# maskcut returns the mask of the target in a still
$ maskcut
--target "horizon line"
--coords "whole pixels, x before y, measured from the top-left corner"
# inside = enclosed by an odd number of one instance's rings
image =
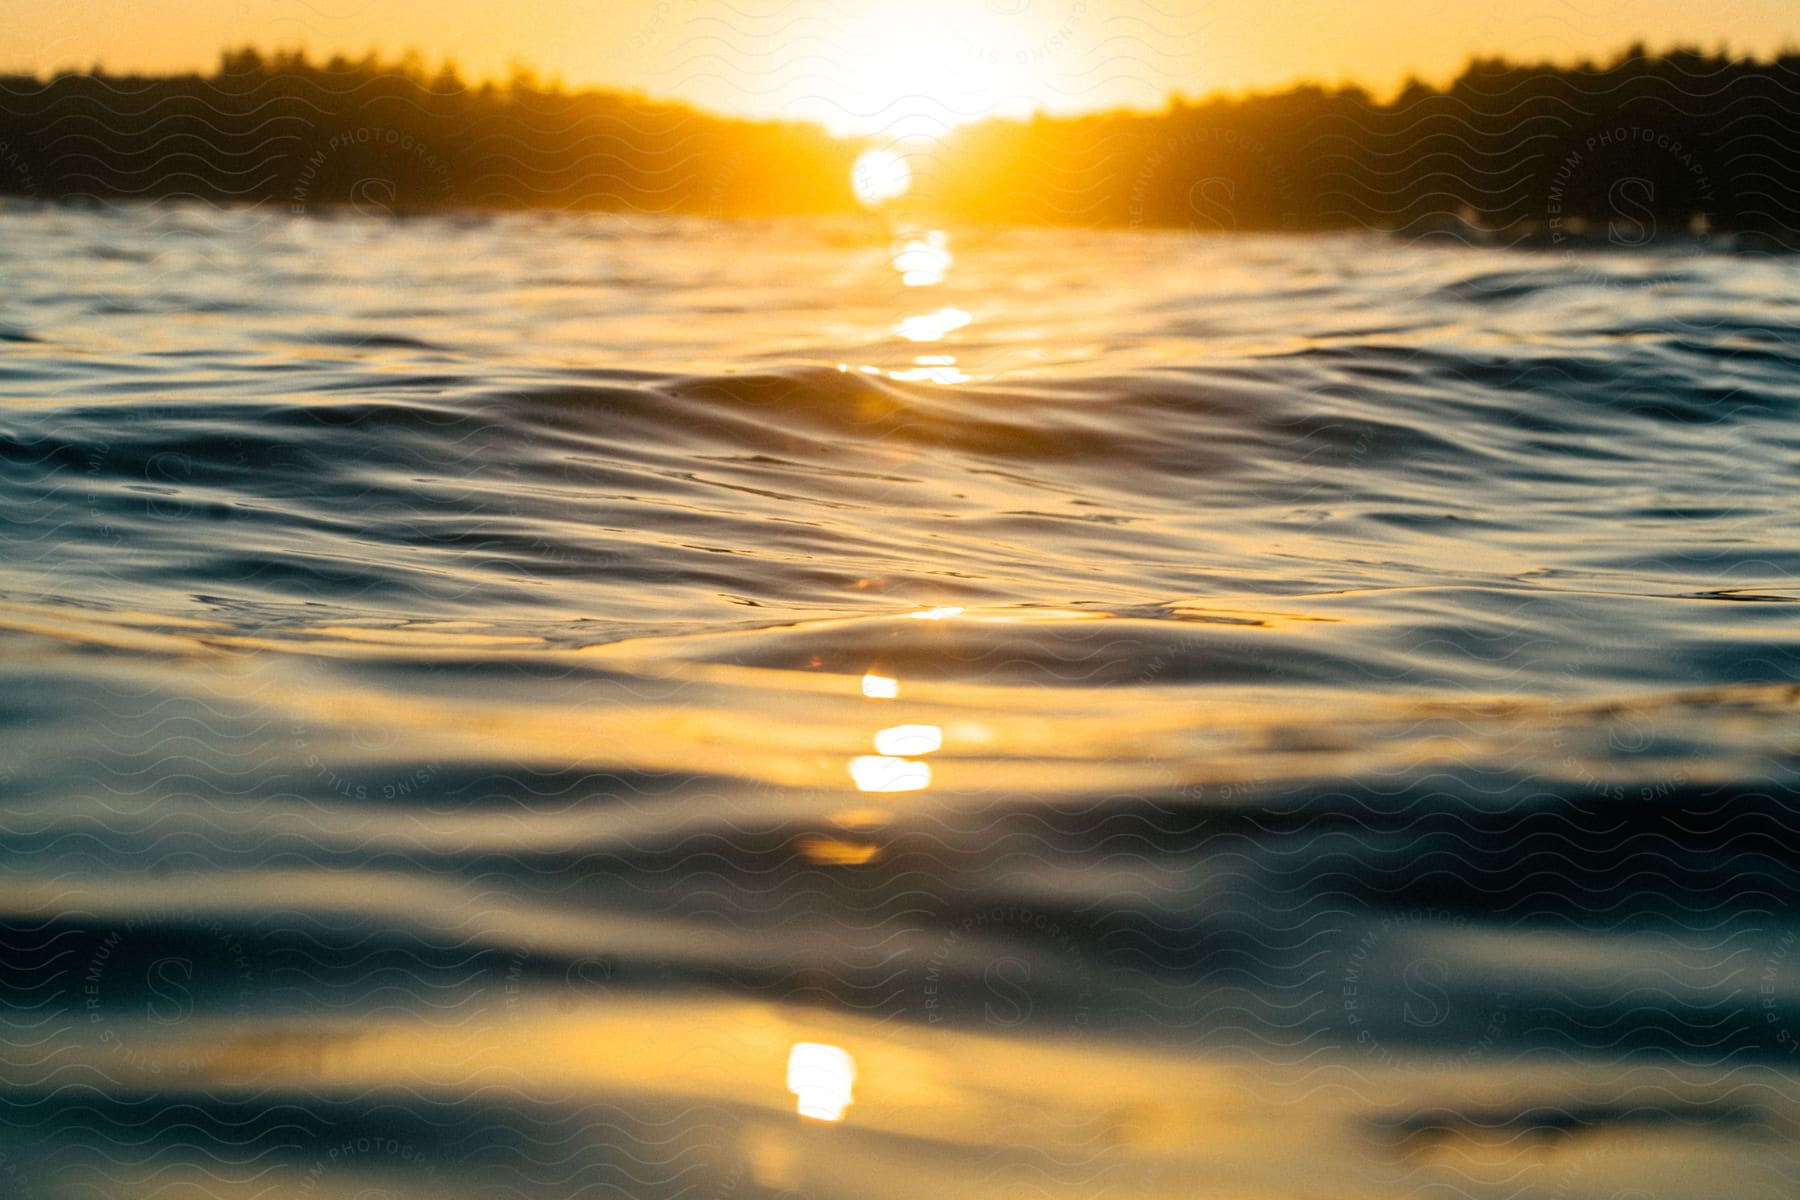
[[[465,78],[455,58],[445,55],[434,65],[415,47],[405,48],[389,59],[381,49],[371,48],[355,59],[341,50],[316,60],[305,45],[280,46],[265,50],[249,43],[220,48],[210,68],[113,72],[97,61],[86,67],[0,68],[0,81],[27,79],[43,85],[71,77],[116,80],[165,81],[186,78],[217,80],[231,76],[234,56],[242,67],[276,75],[286,71],[385,75],[407,80],[441,96],[498,92],[576,98],[603,96],[692,112],[708,118],[752,124],[806,126],[821,130],[838,141],[861,142],[882,138],[881,132],[840,130],[814,116],[722,111],[703,103],[628,86],[600,82],[569,84],[560,73],[546,76],[520,58],[512,61],[505,76],[495,73]],[[1311,91],[1332,95],[1359,94],[1386,108],[1418,88],[1441,96],[1482,68],[1597,75],[1636,61],[1661,62],[1677,58],[1694,58],[1725,66],[1772,66],[1800,57],[1800,44],[1784,45],[1767,55],[1731,50],[1725,42],[1710,50],[1678,41],[1653,50],[1645,38],[1636,38],[1607,57],[1513,59],[1504,54],[1469,53],[1458,67],[1434,79],[1412,70],[1388,89],[1378,90],[1361,81],[1298,76],[1276,83],[1192,93],[1172,89],[1157,107],[1123,104],[1057,111],[1036,103],[1028,112],[991,112],[945,123],[945,133],[988,124],[1009,124],[1135,116],[1153,117],[1215,104],[1240,104]]]

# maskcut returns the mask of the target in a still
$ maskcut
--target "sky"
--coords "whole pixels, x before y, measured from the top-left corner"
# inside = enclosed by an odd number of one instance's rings
[[[112,70],[168,71],[211,67],[225,45],[307,49],[316,55],[416,49],[432,64],[453,57],[469,76],[504,76],[515,61],[570,84],[622,88],[736,114],[818,120],[840,133],[917,133],[990,113],[1067,112],[1119,106],[1158,107],[1171,95],[1272,88],[1301,80],[1356,82],[1385,93],[1412,74],[1445,80],[1473,53],[1561,61],[1607,56],[1636,39],[1658,48],[1677,41],[1763,54],[1800,44],[1800,3],[1795,0],[1130,0],[506,0],[0,0],[0,69],[41,72],[101,64]]]

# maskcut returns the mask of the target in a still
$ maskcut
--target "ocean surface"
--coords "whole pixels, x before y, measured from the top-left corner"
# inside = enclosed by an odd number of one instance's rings
[[[550,215],[439,216],[18,204],[0,211],[0,1194],[11,1200],[486,1200],[597,1197],[1735,1200],[1800,1195],[1800,263],[1694,244],[1641,252],[1414,243],[1379,235],[1213,236]]]

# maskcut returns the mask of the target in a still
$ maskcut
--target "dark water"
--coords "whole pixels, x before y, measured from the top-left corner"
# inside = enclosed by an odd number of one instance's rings
[[[1800,352],[1795,261],[1684,250],[1635,255],[1411,246],[1374,237],[1216,238],[538,217],[375,219],[146,207],[0,214],[5,550],[0,556],[0,942],[5,948],[0,1193],[8,1197],[1212,1197],[1738,1198],[1800,1195],[1800,812]]]

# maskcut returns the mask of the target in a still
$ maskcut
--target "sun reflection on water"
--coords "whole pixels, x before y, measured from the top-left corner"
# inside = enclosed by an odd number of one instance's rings
[[[932,785],[931,766],[915,757],[937,751],[943,746],[943,731],[939,725],[914,723],[891,726],[878,730],[873,737],[874,755],[861,755],[851,758],[847,765],[853,782],[860,791],[874,793],[898,793],[924,790]],[[871,673],[862,678],[865,697],[890,699],[898,696],[898,681]],[[916,616],[949,615],[961,609],[944,609],[912,614]]]
[[[909,756],[927,754],[940,749],[943,743],[942,729],[937,725],[910,724],[883,729],[875,735],[874,744],[879,754],[893,756]]]
[[[881,858],[881,849],[877,844],[816,835],[802,838],[796,847],[803,858],[811,864],[823,866],[866,866]]]
[[[915,361],[915,366],[893,370],[886,373],[888,378],[900,382],[918,382],[945,385],[969,382],[971,377],[957,367],[955,357],[947,355],[919,356]]]
[[[825,1043],[801,1042],[791,1047],[787,1067],[787,1089],[797,1097],[797,1110],[800,1116],[827,1122],[840,1122],[853,1099],[853,1088],[857,1073],[854,1058],[841,1047]]]
[[[858,790],[871,793],[896,793],[924,790],[932,784],[931,765],[912,759],[889,755],[865,755],[852,758],[848,765],[850,774]]]
[[[974,320],[970,313],[954,306],[946,306],[933,312],[906,317],[902,319],[893,326],[893,332],[909,341],[918,342],[938,341],[955,331],[967,326]]]
[[[910,619],[923,620],[939,620],[951,618],[964,614],[966,610],[960,606],[938,606],[930,609],[920,610],[907,614]]]
[[[894,269],[901,274],[903,284],[908,287],[934,286],[943,282],[955,260],[949,248],[948,236],[944,231],[933,229],[915,237],[910,237],[898,244],[891,261]]]

